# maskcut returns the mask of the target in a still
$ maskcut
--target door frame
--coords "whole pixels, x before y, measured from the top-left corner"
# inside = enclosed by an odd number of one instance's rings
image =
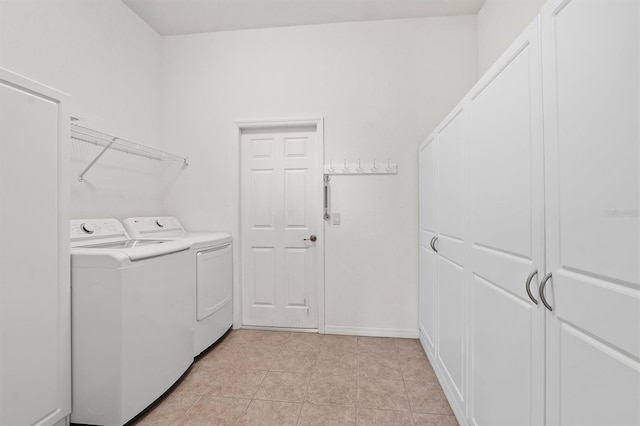
[[[245,130],[272,130],[281,128],[304,127],[315,127],[317,140],[315,156],[318,173],[316,184],[321,188],[323,184],[324,158],[324,117],[300,117],[298,118],[277,118],[271,119],[237,120],[233,121],[237,128],[237,143],[236,152],[238,164],[237,183],[234,200],[237,209],[237,213],[234,219],[234,226],[238,234],[237,242],[234,246],[234,256],[237,260],[235,270],[234,289],[233,294],[234,302],[233,329],[243,328],[242,287],[243,280],[242,273],[242,243],[243,239],[242,230],[242,217],[241,213],[242,203],[242,135]],[[325,221],[322,219],[322,227],[320,231],[321,246],[318,250],[317,304],[318,310],[318,332],[324,334],[325,326]],[[322,218],[323,212],[322,207],[324,203],[320,202],[317,214]],[[269,330],[276,330],[271,326]],[[300,331],[310,331],[305,329]]]

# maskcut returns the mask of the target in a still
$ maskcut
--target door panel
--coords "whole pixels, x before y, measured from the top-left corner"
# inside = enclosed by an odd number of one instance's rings
[[[531,259],[532,238],[531,234],[532,208],[531,154],[532,146],[531,121],[532,107],[539,110],[539,105],[531,104],[540,98],[532,99],[531,86],[531,51],[528,40],[522,50],[484,87],[473,96],[472,103],[471,124],[474,137],[473,150],[473,227],[474,244],[492,248]]]
[[[547,313],[547,424],[640,424],[640,270],[640,219],[638,214],[640,191],[639,154],[640,79],[640,3],[634,0],[598,1],[578,1],[550,2],[542,12],[543,41],[549,60],[545,62],[545,130],[547,230],[547,264],[552,276],[544,292],[553,310]]]
[[[419,198],[420,208],[419,237],[420,241],[419,256],[419,324],[420,336],[429,355],[434,358],[436,347],[436,314],[437,310],[436,297],[436,281],[437,277],[436,264],[437,254],[430,248],[430,242],[435,235],[436,223],[436,166],[435,139],[432,135],[423,143],[419,152]]]
[[[473,312],[471,323],[474,330],[472,334],[473,360],[473,393],[474,419],[477,424],[508,425],[522,425],[522,419],[530,416],[533,384],[531,366],[535,362],[532,358],[534,352],[531,324],[535,314],[536,307],[527,300],[517,297],[499,285],[479,276],[474,276],[472,281],[474,302],[477,308]],[[478,332],[493,329],[492,333]],[[517,380],[517,387],[513,386],[513,380]],[[498,277],[495,281],[502,282],[502,277]],[[495,413],[496,407],[500,407],[499,413]]]
[[[257,229],[262,228],[271,230],[275,228],[272,206],[272,188],[274,184],[273,179],[273,170],[251,170],[251,194],[252,198],[251,203],[251,224],[253,229]]]
[[[322,230],[321,170],[316,128],[305,127],[301,128],[280,128],[242,131],[242,269],[243,325],[307,328],[318,328],[318,310],[317,293],[322,259],[321,240],[314,242],[304,240],[313,234],[320,235]]]
[[[628,358],[612,351],[609,345],[602,343],[567,323],[562,323],[560,333],[560,339],[563,345],[560,362],[562,366],[560,379],[561,387],[560,399],[564,405],[561,410],[560,423],[571,425],[609,425],[613,424],[630,425],[639,423],[629,423],[629,419],[636,419],[638,415],[640,398],[637,363],[629,362]],[[585,405],[585,401],[598,401],[598,405]]]
[[[276,303],[275,290],[275,252],[273,248],[253,247],[251,251],[251,262],[252,268],[246,273],[248,288],[253,289],[252,300],[254,305],[263,307],[274,308]]]
[[[306,192],[307,184],[306,180],[307,176],[307,170],[285,170],[284,186],[285,204],[285,229],[306,228],[307,221],[306,214]]]
[[[438,222],[437,233],[438,239],[434,244],[438,251],[437,270],[438,268],[437,291],[439,308],[437,312],[438,341],[437,354],[438,362],[450,379],[444,385],[456,399],[455,404],[462,408],[466,399],[465,370],[466,312],[464,308],[465,299],[465,243],[467,223],[466,201],[467,197],[464,167],[464,127],[466,123],[465,111],[460,108],[453,111],[443,126],[437,132],[437,165],[438,181],[437,200]]]
[[[421,245],[419,259],[420,286],[419,291],[420,332],[428,351],[433,356],[435,352],[436,338],[435,334],[436,330],[435,317],[436,319],[435,286],[435,255],[431,249]]]
[[[440,308],[438,312],[438,359],[442,368],[448,376],[453,386],[452,390],[460,401],[464,401],[464,359],[463,334],[465,317],[464,313],[463,296],[464,270],[461,266],[453,263],[439,255],[438,268],[438,299]]]
[[[60,101],[59,93],[6,71],[0,68],[0,425],[17,425],[28,424],[51,425],[63,420],[71,412],[71,356],[70,327],[69,244],[67,206],[67,174],[64,147],[67,142],[69,117]]]
[[[465,222],[465,191],[463,169],[463,129],[465,124],[463,110],[459,109],[450,120],[438,133],[438,219],[438,233],[462,241],[464,236]]]
[[[543,325],[544,313],[527,294],[525,284],[530,273],[537,270],[539,274],[531,280],[532,292],[537,289],[536,283],[543,273],[543,173],[540,68],[537,20],[510,48],[503,60],[494,66],[472,92],[469,106],[471,145],[471,270],[472,276],[470,294],[471,324],[470,354],[471,374],[470,417],[473,424],[512,425],[540,424],[543,419],[544,330]]]

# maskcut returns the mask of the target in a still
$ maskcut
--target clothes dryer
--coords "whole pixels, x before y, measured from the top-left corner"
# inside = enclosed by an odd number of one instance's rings
[[[194,356],[198,355],[214,343],[232,327],[232,238],[230,234],[221,232],[186,232],[177,218],[173,217],[135,217],[123,219],[123,224],[130,235],[135,238],[155,238],[168,239],[188,242],[191,246],[191,265],[195,272],[194,277],[194,285],[196,293],[196,311],[193,318],[195,331],[194,336]]]
[[[72,422],[93,425],[123,425],[145,409],[173,385],[193,362],[193,320],[195,292],[190,283],[194,280],[188,241],[133,240],[129,238],[120,222],[115,219],[71,220],[72,352]]]

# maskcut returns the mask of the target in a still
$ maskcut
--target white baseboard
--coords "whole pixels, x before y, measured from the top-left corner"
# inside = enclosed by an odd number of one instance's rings
[[[419,334],[417,329],[402,329],[382,328],[360,327],[325,325],[325,334],[354,335],[361,336],[384,337],[411,338],[418,338]]]

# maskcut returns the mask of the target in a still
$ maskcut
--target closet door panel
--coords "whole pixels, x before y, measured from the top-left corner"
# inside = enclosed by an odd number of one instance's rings
[[[441,368],[445,373],[448,379],[448,385],[452,385],[451,390],[455,393],[455,397],[462,402],[464,398],[464,388],[463,384],[464,374],[463,331],[465,318],[464,314],[463,295],[464,270],[461,266],[450,261],[445,258],[440,257],[438,263],[438,303],[439,307],[438,314],[438,360]]]
[[[68,96],[0,67],[0,425],[36,425],[44,426],[64,423],[71,410],[71,338],[70,315],[70,274],[67,157],[66,147],[69,136],[69,117],[66,105]]]
[[[473,424],[518,425],[540,424],[543,420],[544,337],[543,312],[526,293],[527,276],[537,270],[538,274],[531,278],[531,291],[536,293],[538,280],[543,274],[543,173],[540,68],[537,20],[517,40],[472,91],[468,109],[471,158],[471,221],[470,350],[470,419]]]
[[[475,246],[501,251],[503,254],[532,259],[532,177],[531,153],[532,147],[531,122],[530,47],[525,48],[508,63],[506,68],[500,71],[488,85],[477,92],[472,101],[471,124],[473,163],[472,183],[473,187],[473,242]]]
[[[430,135],[421,146],[419,152],[419,201],[420,205],[419,238],[420,242],[419,253],[419,327],[420,337],[427,352],[433,357],[435,353],[436,339],[436,281],[437,277],[436,264],[436,254],[431,248],[430,243],[436,234],[436,186],[435,137]]]
[[[461,242],[464,238],[465,224],[465,200],[466,194],[465,190],[463,169],[464,139],[464,111],[460,109],[453,113],[451,117],[438,133],[438,234],[443,235]]]
[[[552,276],[546,287],[546,297],[552,309],[547,315],[547,424],[640,424],[640,251],[640,159],[639,155],[640,125],[640,3],[636,0],[573,0],[550,2],[542,12],[543,32],[545,95],[545,142],[547,229],[547,264]]]
[[[553,63],[548,70],[556,91],[550,101],[557,121],[552,138],[558,141],[554,148],[557,156],[558,211],[561,224],[559,237],[562,243],[559,255],[564,263],[582,271],[625,281],[637,281],[640,265],[638,258],[638,202],[640,194],[638,190],[638,99],[639,95],[638,46],[640,20],[637,0],[591,1],[569,1],[549,18],[549,47]],[[628,238],[632,232],[637,238]]]
[[[451,404],[463,410],[466,402],[465,367],[466,339],[465,280],[465,244],[467,225],[467,192],[464,167],[466,118],[464,109],[460,107],[454,110],[437,131],[437,170],[438,174],[437,201],[437,214],[438,218],[437,239],[434,245],[438,252],[438,284],[437,288],[438,298],[437,324],[438,330],[437,362],[440,368],[445,374],[445,382],[443,386],[453,400]]]
[[[436,326],[435,322],[436,316],[436,277],[435,270],[436,264],[435,259],[436,257],[430,248],[421,245],[419,251],[419,272],[420,276],[419,297],[419,305],[420,337],[425,346],[426,352],[433,356],[435,352],[436,338]]]
[[[472,326],[477,330],[493,330],[493,333],[473,333],[473,364],[474,376],[472,393],[473,403],[473,419],[475,424],[509,425],[530,424],[532,390],[535,380],[530,369],[533,364],[534,351],[531,324],[535,308],[526,300],[516,296],[495,282],[505,282],[499,278],[493,282],[474,274],[472,285],[473,289],[473,300],[476,305],[471,320]]]

